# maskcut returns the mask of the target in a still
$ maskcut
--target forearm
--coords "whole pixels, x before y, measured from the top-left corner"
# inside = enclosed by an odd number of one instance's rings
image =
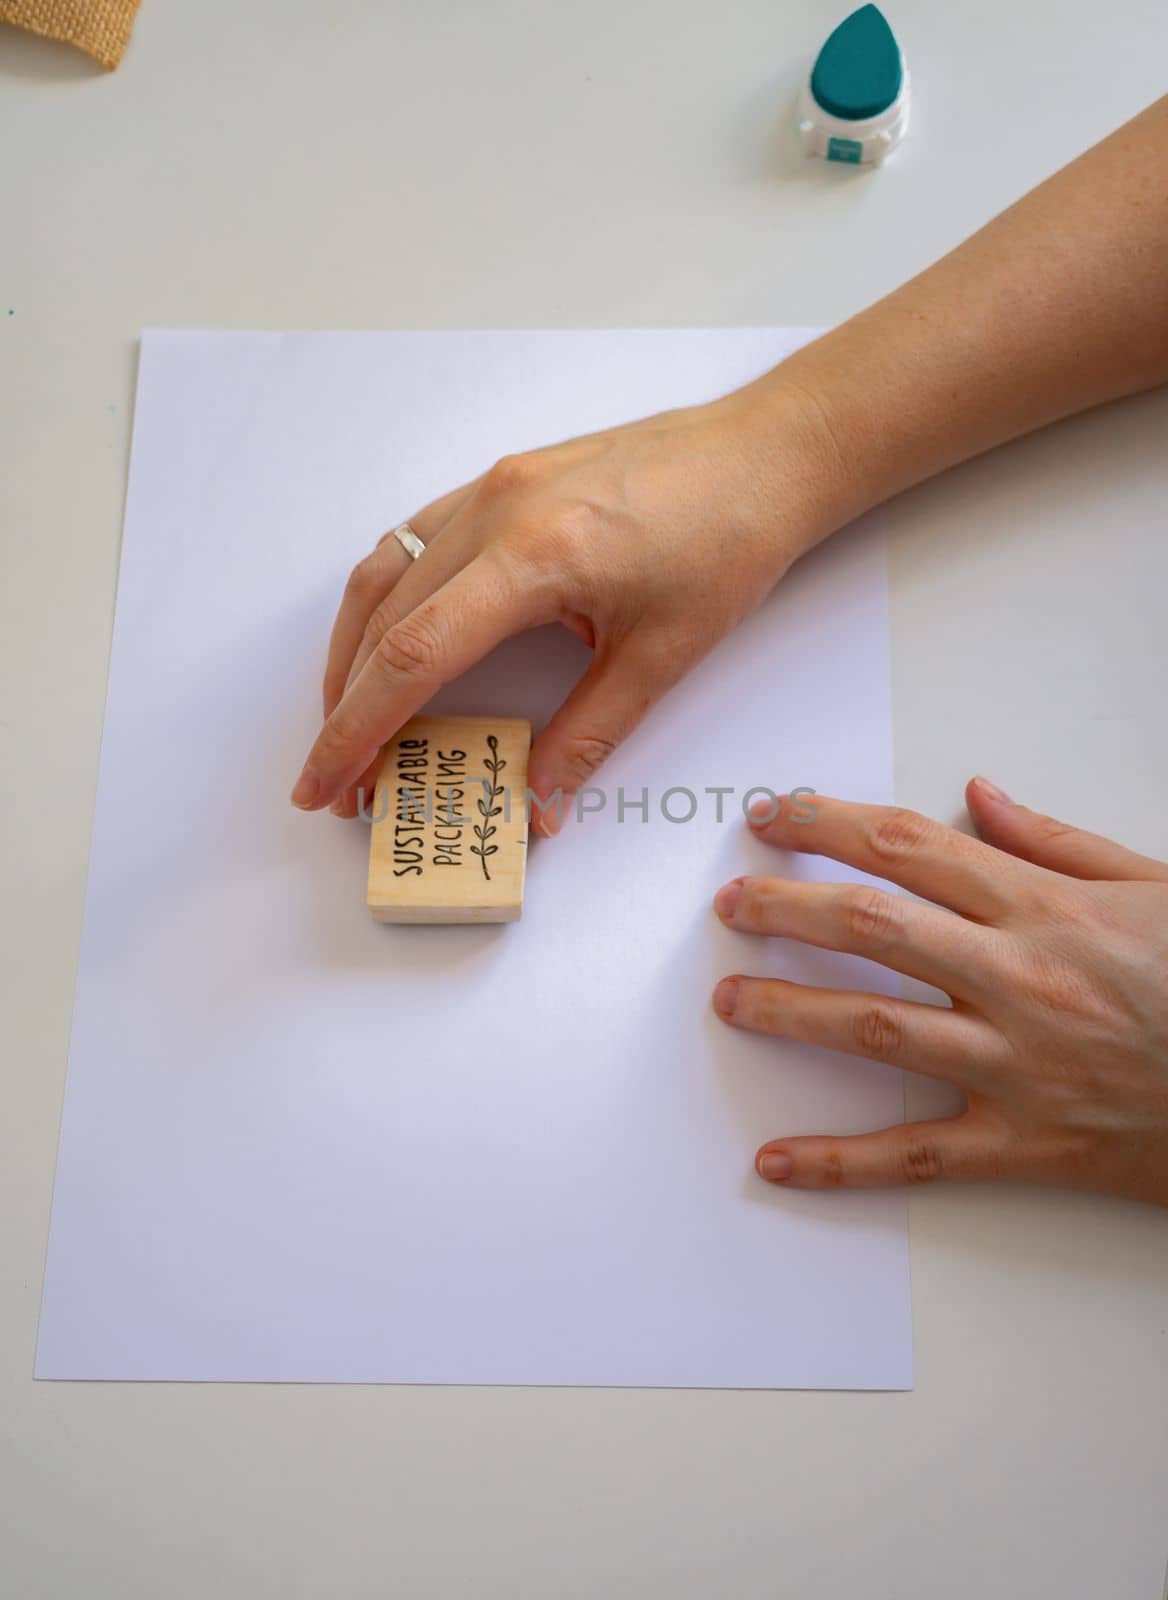
[[[812,540],[871,506],[963,460],[1075,412],[1168,381],[1168,96],[1045,182],[920,276],[803,350],[752,387],[754,399],[785,412],[796,394],[818,419],[833,470]]]

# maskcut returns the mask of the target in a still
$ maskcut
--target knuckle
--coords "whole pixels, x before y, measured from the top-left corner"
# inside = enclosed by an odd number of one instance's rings
[[[556,506],[552,515],[548,520],[548,536],[555,547],[569,553],[583,546],[593,546],[599,519],[598,508],[587,500],[573,498],[564,500]]]
[[[377,581],[374,562],[372,557],[367,556],[357,563],[352,570],[346,584],[346,594],[351,598],[360,598],[368,594],[375,586]]]
[[[872,855],[882,863],[895,865],[915,856],[933,835],[934,824],[920,814],[900,807],[883,813],[868,828],[868,842]]]
[[[328,766],[343,764],[355,743],[357,730],[343,702],[324,723],[313,756],[318,757]]]
[[[1081,943],[1084,937],[1093,941],[1102,935],[1116,931],[1122,924],[1098,885],[1071,880],[1063,882],[1056,880],[1053,886],[1043,883],[1041,889],[1041,910],[1049,925]]]
[[[880,1060],[891,1060],[899,1053],[903,1039],[903,1030],[899,1016],[893,1006],[880,1002],[863,1005],[855,1014],[853,1021],[853,1035],[855,1044],[862,1054]]]
[[[381,602],[372,613],[365,628],[363,638],[364,648],[371,653],[384,636],[394,627],[398,620],[391,603],[387,598]]]
[[[1106,1032],[1114,1019],[1115,1007],[1092,973],[1072,962],[1043,952],[1031,966],[1025,993],[1041,1008],[1064,1024],[1072,1021],[1079,1027]]]
[[[900,907],[897,898],[888,892],[867,886],[859,886],[845,891],[843,905],[845,934],[851,944],[863,950],[876,950],[886,948],[898,933],[901,919]]]
[[[912,1184],[933,1182],[943,1176],[944,1164],[939,1150],[931,1140],[920,1138],[906,1140],[899,1153],[898,1160],[901,1174],[905,1182]]]
[[[580,734],[573,736],[562,752],[563,766],[569,781],[578,785],[586,782],[615,750],[617,742],[605,736]]]
[[[424,615],[414,613],[394,624],[377,639],[372,658],[386,675],[392,678],[427,678],[435,674],[440,654],[440,642],[436,628]]]
[[[509,454],[500,458],[485,474],[482,481],[482,489],[489,498],[518,492],[530,486],[538,473],[532,456],[521,454]]]
[[[1047,815],[1041,815],[1035,818],[1035,831],[1039,840],[1046,844],[1056,843],[1064,839],[1076,836],[1081,830]]]
[[[837,1188],[843,1186],[845,1179],[845,1171],[843,1159],[838,1150],[829,1149],[822,1156],[820,1166],[821,1181],[824,1188]]]
[[[549,504],[539,515],[509,519],[505,531],[495,545],[500,554],[506,553],[523,572],[525,585],[551,580],[558,587],[568,575],[582,583],[592,576],[595,563],[595,510],[587,504],[571,502]]]

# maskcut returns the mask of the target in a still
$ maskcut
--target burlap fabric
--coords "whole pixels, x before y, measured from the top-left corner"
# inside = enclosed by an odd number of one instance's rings
[[[140,0],[0,0],[0,22],[10,22],[42,35],[70,43],[80,48],[108,69],[114,69],[121,60],[129,40]]]

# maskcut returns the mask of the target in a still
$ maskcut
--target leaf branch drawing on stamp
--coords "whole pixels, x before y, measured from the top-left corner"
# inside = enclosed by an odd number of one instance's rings
[[[470,847],[471,852],[479,857],[484,878],[489,882],[491,877],[486,858],[498,852],[498,845],[488,842],[497,831],[497,825],[491,820],[502,813],[503,806],[497,803],[502,795],[502,787],[499,781],[499,774],[507,765],[506,761],[498,756],[498,738],[494,735],[489,735],[486,740],[490,755],[484,762],[485,771],[491,776],[489,784],[484,780],[484,796],[477,801],[477,809],[483,821],[474,825],[473,832],[479,842]]]

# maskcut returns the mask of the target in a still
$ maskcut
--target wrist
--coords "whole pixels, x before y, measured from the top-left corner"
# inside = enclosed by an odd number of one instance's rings
[[[812,544],[819,541],[871,508],[879,496],[874,490],[870,470],[876,441],[863,432],[857,433],[847,395],[841,395],[831,373],[819,370],[811,346],[787,360],[757,383],[760,424],[776,437],[780,434],[790,443],[794,464],[806,492],[806,518]]]
[[[776,577],[803,554],[875,503],[864,480],[862,452],[849,448],[830,393],[805,369],[791,371],[785,362],[760,379],[708,406],[708,415],[727,441],[735,464],[735,479],[750,528],[767,546],[777,563]]]

